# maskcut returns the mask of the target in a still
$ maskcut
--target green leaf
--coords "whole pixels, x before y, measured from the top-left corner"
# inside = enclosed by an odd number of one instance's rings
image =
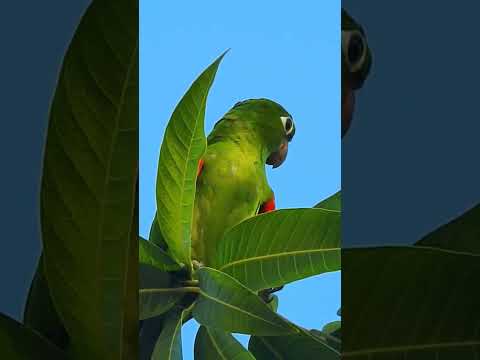
[[[184,314],[182,310],[175,309],[169,313],[165,320],[164,326],[160,335],[155,345],[151,360],[182,360],[182,353],[181,330]]]
[[[159,247],[163,249],[162,250],[166,251],[168,247],[166,243],[160,230],[159,223],[157,219],[157,214],[155,213],[154,219],[153,219],[149,234],[149,241],[150,241]]]
[[[480,255],[470,255],[447,250],[412,246],[406,247],[362,248],[342,250],[343,267],[342,272],[342,321],[349,325],[342,328],[342,339],[343,357],[347,359],[362,359],[366,358],[383,359],[401,358],[410,359],[475,359],[474,354],[480,350],[478,304],[480,304],[480,292],[477,285],[480,274]]]
[[[297,330],[283,318],[271,310],[257,295],[230,276],[212,268],[204,267],[197,271],[200,288],[200,295],[195,304],[193,311],[193,317],[201,324],[213,328],[226,331],[247,334],[270,335],[278,335],[291,333],[295,333]]]
[[[34,330],[60,348],[64,349],[68,343],[68,335],[56,310],[52,301],[44,273],[43,255],[41,255],[29,291],[24,311],[23,322],[26,326]]]
[[[339,326],[337,329],[329,333],[323,330],[322,331],[314,329],[310,329],[309,333],[317,338],[322,342],[327,344],[332,348],[340,352],[341,350],[341,329]]]
[[[322,201],[316,205],[315,204],[315,208],[321,208],[331,210],[341,211],[342,204],[341,197],[341,193],[340,191]]]
[[[463,214],[429,234],[415,244],[418,246],[437,247],[464,252],[480,254],[480,203]]]
[[[206,104],[208,93],[213,82],[219,65],[225,53],[224,53],[203,72],[192,84],[175,109],[167,126],[161,147],[158,166],[156,191],[157,209],[157,218],[162,233],[170,252],[179,263],[190,265],[191,247],[191,228],[196,187],[196,176],[199,160],[206,150],[206,139],[204,131],[204,120]]]
[[[322,328],[322,332],[323,332],[327,334],[331,334],[341,328],[341,321],[334,321],[329,323],[328,323]]]
[[[54,304],[70,336],[70,353],[73,359],[131,359],[137,355],[138,323],[137,291],[138,287],[138,235],[136,214],[138,163],[138,1],[94,1],[83,16],[65,57],[50,112],[43,170],[41,194],[41,222],[46,276]]]
[[[277,312],[279,300],[277,295],[272,295],[272,300],[267,304],[270,308],[273,311]]]
[[[149,265],[157,268],[163,271],[175,271],[180,269],[180,266],[173,260],[170,257],[163,249],[156,245],[152,242],[139,237],[139,263]]]
[[[172,290],[173,280],[172,276],[167,272],[161,271],[157,268],[149,265],[140,264],[139,280],[140,284],[139,297],[139,319],[142,320],[161,315],[170,309],[182,298],[185,293],[178,292]]]
[[[335,349],[317,337],[303,330],[299,334],[287,336],[252,336],[249,342],[249,350],[257,360],[272,360],[276,359],[283,360],[314,359],[331,360],[340,360],[340,353]]]
[[[203,326],[202,325],[196,335],[194,351],[195,360],[255,360],[252,354],[245,349],[232,335],[224,332]]]
[[[61,360],[67,358],[65,353],[36,332],[21,324],[5,315],[0,312],[0,357],[3,359],[14,360],[57,359]]]
[[[271,212],[250,218],[231,229],[219,244],[217,250],[216,263],[214,267],[232,276],[254,291],[266,288],[276,287],[311,276],[327,272],[340,270],[341,261],[340,256],[340,212],[336,211],[320,209],[286,209]]]

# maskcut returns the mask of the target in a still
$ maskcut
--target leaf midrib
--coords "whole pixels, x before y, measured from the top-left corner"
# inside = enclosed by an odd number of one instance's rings
[[[214,338],[214,337],[210,332],[208,328],[206,328],[207,335],[208,335],[212,342],[212,343],[220,356],[221,356],[222,359],[228,360],[229,359],[225,356],[224,355]]]
[[[277,328],[284,330],[286,332],[287,329],[266,319],[260,317],[247,311],[236,306],[225,302],[219,299],[209,295],[202,290],[200,290],[200,294],[205,297],[226,307],[234,309],[240,312],[257,319],[261,321],[272,325]]]
[[[138,52],[138,37],[129,60],[127,70],[123,84],[117,112],[115,116],[113,138],[109,151],[109,155],[107,158],[105,183],[103,185],[103,193],[108,194],[108,188],[111,178],[111,168],[113,161],[113,155],[120,130],[119,124],[123,109],[125,104],[126,92],[128,85],[131,80],[131,74],[133,66],[135,62],[135,56]],[[97,269],[101,269],[101,260],[103,259],[101,249],[104,228],[105,212],[105,196],[101,201],[101,203],[98,230],[98,239],[100,239],[97,248],[97,260],[96,258]],[[124,319],[125,315],[123,312],[120,319],[119,335],[123,339],[124,331]],[[128,254],[131,248],[128,245],[125,249],[124,255],[126,265],[123,269],[127,269],[125,273],[128,273]],[[121,282],[124,291],[123,298],[128,296],[126,286],[128,277],[124,276]],[[121,338],[119,353],[121,359],[123,358],[124,348],[124,342]],[[132,221],[128,229],[128,239],[131,240]],[[99,299],[99,287],[96,291],[96,298]],[[132,190],[134,197],[136,192],[134,186]]]
[[[299,250],[288,252],[284,252],[268,255],[257,256],[238,260],[225,264],[217,270],[223,271],[228,268],[241,264],[246,263],[258,261],[267,260],[288,256],[317,253],[333,251],[337,251],[341,249],[340,247],[336,248],[315,249],[303,250]]]

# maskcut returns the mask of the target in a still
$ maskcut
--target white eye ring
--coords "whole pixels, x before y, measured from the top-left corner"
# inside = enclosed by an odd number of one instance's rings
[[[292,132],[294,128],[293,120],[290,117],[286,116],[281,116],[280,118],[282,122],[286,135],[290,135]]]

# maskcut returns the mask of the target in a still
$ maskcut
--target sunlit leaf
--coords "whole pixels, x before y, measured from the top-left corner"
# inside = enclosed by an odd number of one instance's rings
[[[341,325],[341,321],[334,321],[329,323],[328,323],[322,328],[322,332],[329,334],[330,334],[340,329]]]
[[[137,289],[138,285],[138,236],[136,212],[138,161],[138,1],[101,1],[93,1],[80,23],[65,57],[51,108],[44,159],[41,195],[41,222],[46,276],[54,304],[70,336],[69,351],[73,359],[131,359],[137,355],[138,323]]]
[[[341,193],[340,191],[322,201],[316,205],[315,204],[315,208],[321,208],[331,210],[341,211],[342,206]]]
[[[177,262],[190,265],[191,243],[191,228],[196,187],[196,174],[199,160],[206,150],[206,139],[204,131],[204,120],[207,97],[224,53],[197,78],[175,108],[167,126],[161,147],[158,166],[156,188],[157,212],[157,218],[161,231],[171,253]]]
[[[155,214],[155,215],[150,228],[149,236],[148,240],[164,250],[165,252],[167,248],[168,248],[166,243],[160,230],[159,224],[156,213]]]
[[[341,261],[340,256],[340,212],[331,210],[317,209],[287,209],[270,212],[250,218],[231,229],[220,243],[217,249],[216,263],[214,267],[232,276],[249,288],[255,291],[266,288],[276,287],[311,276],[327,272],[340,270]]]
[[[195,360],[255,360],[252,354],[247,351],[232,335],[216,329],[201,326],[196,336],[194,350]]]
[[[234,332],[246,334],[271,335],[277,335],[291,333],[295,333],[296,329],[290,325],[287,321],[270,309],[257,295],[230,276],[214,269],[204,267],[197,271],[200,285],[200,295],[196,302],[193,312],[193,317],[201,324],[213,328],[229,332]]]

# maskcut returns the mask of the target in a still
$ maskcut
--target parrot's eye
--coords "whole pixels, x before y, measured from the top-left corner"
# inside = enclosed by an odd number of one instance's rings
[[[342,31],[342,52],[350,72],[355,72],[359,70],[363,65],[366,59],[367,51],[366,41],[362,33],[356,30],[351,31]]]
[[[286,116],[282,116],[281,118],[284,129],[288,139],[289,139],[289,142],[293,136],[294,130],[294,126],[293,121],[291,118],[291,117]]]

